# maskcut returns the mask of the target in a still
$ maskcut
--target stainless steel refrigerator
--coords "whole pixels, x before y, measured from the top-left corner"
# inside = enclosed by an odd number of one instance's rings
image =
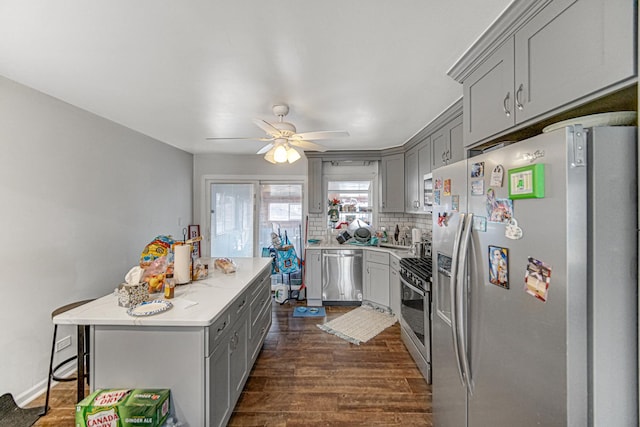
[[[434,274],[432,367],[434,425],[438,427],[613,426],[638,426],[637,312],[638,290],[637,146],[636,127],[597,127],[585,129],[578,125],[549,132],[434,170],[433,243]]]

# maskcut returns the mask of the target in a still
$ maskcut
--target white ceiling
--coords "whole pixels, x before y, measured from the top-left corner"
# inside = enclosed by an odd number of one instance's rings
[[[265,144],[258,141],[206,141],[206,137],[262,137],[266,134],[252,123],[253,118],[276,121],[270,107],[277,103],[288,103],[291,110],[286,120],[296,125],[298,132],[325,130],[347,130],[351,137],[319,141],[332,150],[365,150],[400,146],[461,96],[461,86],[445,74],[451,66],[512,1],[508,0],[195,0],[0,0],[0,74],[191,153],[221,152],[234,153],[253,153]]]

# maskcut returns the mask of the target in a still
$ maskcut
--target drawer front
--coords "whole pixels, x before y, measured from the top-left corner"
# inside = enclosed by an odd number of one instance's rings
[[[207,342],[208,346],[206,350],[206,354],[209,355],[222,339],[230,329],[231,321],[229,310],[228,310],[210,326],[206,330],[207,337]]]
[[[365,251],[365,257],[366,261],[371,262],[379,263],[388,265],[389,263],[389,254],[384,252],[370,251]]]
[[[250,286],[251,294],[251,300],[253,301],[258,294],[266,287],[270,287],[270,270],[266,270],[264,274],[256,279]],[[268,286],[267,284],[268,281]]]
[[[250,299],[251,289],[248,289],[239,296],[232,304],[230,308],[231,323],[233,323],[239,318],[246,312],[248,311],[250,303]]]
[[[395,256],[391,256],[389,257],[390,261],[389,263],[391,268],[397,271],[399,271],[400,267],[399,262],[399,258],[398,260]]]
[[[259,353],[262,346],[262,342],[266,336],[271,326],[272,314],[271,306],[269,304],[260,314],[256,322],[251,329],[251,335],[249,347],[251,364],[252,365]]]
[[[257,322],[261,312],[266,304],[270,303],[271,297],[270,299],[271,293],[270,288],[263,287],[260,293],[257,294],[251,304],[250,311],[251,309],[251,324],[253,325]]]

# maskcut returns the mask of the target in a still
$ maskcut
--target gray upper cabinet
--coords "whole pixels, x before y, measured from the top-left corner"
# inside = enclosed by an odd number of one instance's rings
[[[322,189],[322,158],[308,158],[308,190],[309,194],[308,203],[309,213],[324,213],[324,199]]]
[[[636,74],[634,40],[635,2],[630,0],[539,0],[530,2],[513,2],[505,12],[451,69],[449,75],[463,84],[464,104],[464,146],[470,146],[517,127],[524,127],[544,118],[611,92],[631,83]]]
[[[388,155],[383,155],[381,161],[381,183],[380,187],[381,191],[380,205],[379,212],[404,212],[405,194],[404,188],[405,182],[405,159],[403,153]]]
[[[464,146],[471,145],[475,142],[487,136],[492,135],[515,124],[513,83],[514,79],[514,40],[510,38],[485,62],[472,74],[465,81],[463,87],[464,128],[467,132],[464,136]]]
[[[431,143],[433,151],[431,161],[431,168],[434,169],[464,159],[464,149],[462,137],[462,133],[463,119],[461,115],[452,119],[431,135]]]
[[[431,141],[431,137],[427,137],[405,153],[405,212],[410,213],[425,213],[424,196],[424,175],[431,172],[431,160],[432,154]]]
[[[536,15],[515,34],[515,87],[516,121],[521,122],[537,116],[547,111],[606,87],[635,74],[634,37],[634,0],[555,0]]]
[[[418,176],[419,172],[418,153],[418,146],[417,146],[405,152],[405,212],[410,213],[415,213],[418,209]]]

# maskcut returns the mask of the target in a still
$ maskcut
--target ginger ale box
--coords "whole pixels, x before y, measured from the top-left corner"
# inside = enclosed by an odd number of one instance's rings
[[[168,417],[170,410],[170,389],[102,389],[94,392],[76,405],[75,427],[160,427]]]

